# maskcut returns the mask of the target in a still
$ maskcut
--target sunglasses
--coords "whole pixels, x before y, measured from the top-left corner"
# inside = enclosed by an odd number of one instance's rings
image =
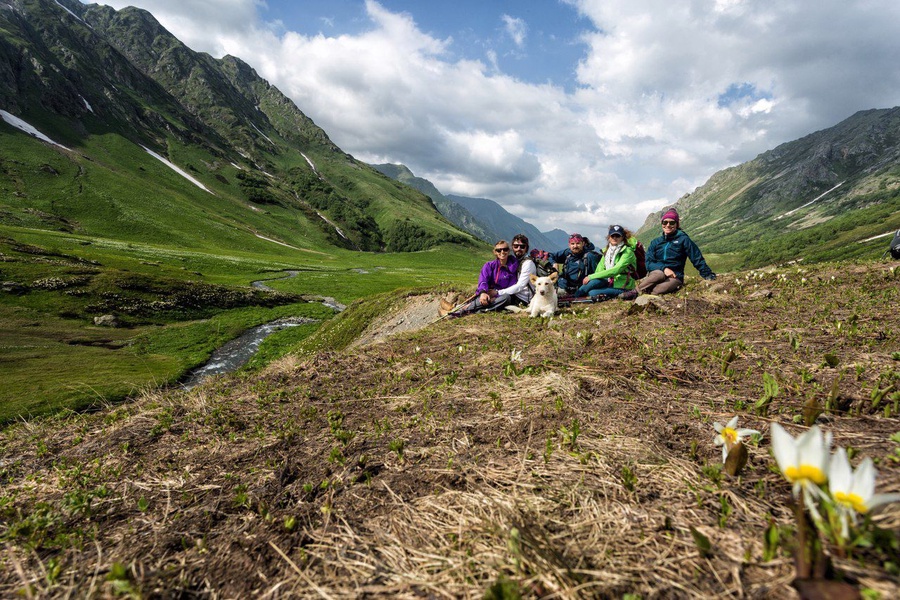
[[[664,226],[672,226],[676,225],[676,221],[672,220],[664,220],[660,223]]]
[[[494,251],[496,253],[506,252],[507,254],[510,250],[510,248],[506,247],[502,248],[495,248]]]
[[[611,238],[622,238],[622,235],[617,233],[615,233],[610,235]]]
[[[527,248],[527,246],[526,244],[514,243],[512,245],[513,248]]]

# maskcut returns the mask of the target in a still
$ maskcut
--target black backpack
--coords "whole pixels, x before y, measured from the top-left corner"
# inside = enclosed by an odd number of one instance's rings
[[[894,259],[900,260],[900,229],[898,229],[893,239],[889,248],[889,252]]]

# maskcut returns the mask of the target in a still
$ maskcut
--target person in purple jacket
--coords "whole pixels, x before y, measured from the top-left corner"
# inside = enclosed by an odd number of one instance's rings
[[[485,263],[481,270],[474,300],[456,311],[449,313],[452,318],[479,311],[492,311],[501,309],[511,303],[513,296],[505,291],[517,285],[518,275],[518,262],[516,258],[511,252],[511,245],[505,240],[501,240],[494,244],[494,259]]]

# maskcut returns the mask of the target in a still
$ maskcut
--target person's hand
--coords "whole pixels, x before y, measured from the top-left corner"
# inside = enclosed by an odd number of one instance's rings
[[[675,278],[675,272],[670,268],[666,267],[663,272],[669,278]]]
[[[494,298],[498,296],[499,294],[498,290],[492,289],[487,291],[489,292],[488,293],[490,298]]]
[[[489,303],[490,301],[490,295],[486,292],[482,292],[479,296],[479,300],[481,305],[485,305]]]
[[[590,279],[589,277],[585,277],[583,280],[583,285],[585,285],[589,283]]]

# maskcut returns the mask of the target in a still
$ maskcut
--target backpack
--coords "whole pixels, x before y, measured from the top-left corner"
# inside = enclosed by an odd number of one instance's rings
[[[567,277],[568,270],[568,266],[571,262],[580,261],[577,274],[575,281],[579,282],[578,285],[586,276],[592,274],[587,271],[585,261],[589,255],[593,255],[597,257],[597,264],[599,264],[602,259],[602,255],[593,250],[585,250],[581,257],[577,258],[571,253],[567,254],[561,269],[561,276]],[[588,241],[585,237],[586,246]]]
[[[646,261],[646,252],[644,246],[640,241],[636,241],[636,244],[634,248],[634,252],[636,257],[636,279],[644,278],[647,274]]]
[[[536,273],[538,277],[548,276],[552,273],[557,271],[555,264],[549,259],[549,252],[535,249],[530,251],[530,255],[536,266]]]
[[[895,235],[893,239],[889,248],[889,252],[894,259],[900,260],[900,230],[898,230]]]

